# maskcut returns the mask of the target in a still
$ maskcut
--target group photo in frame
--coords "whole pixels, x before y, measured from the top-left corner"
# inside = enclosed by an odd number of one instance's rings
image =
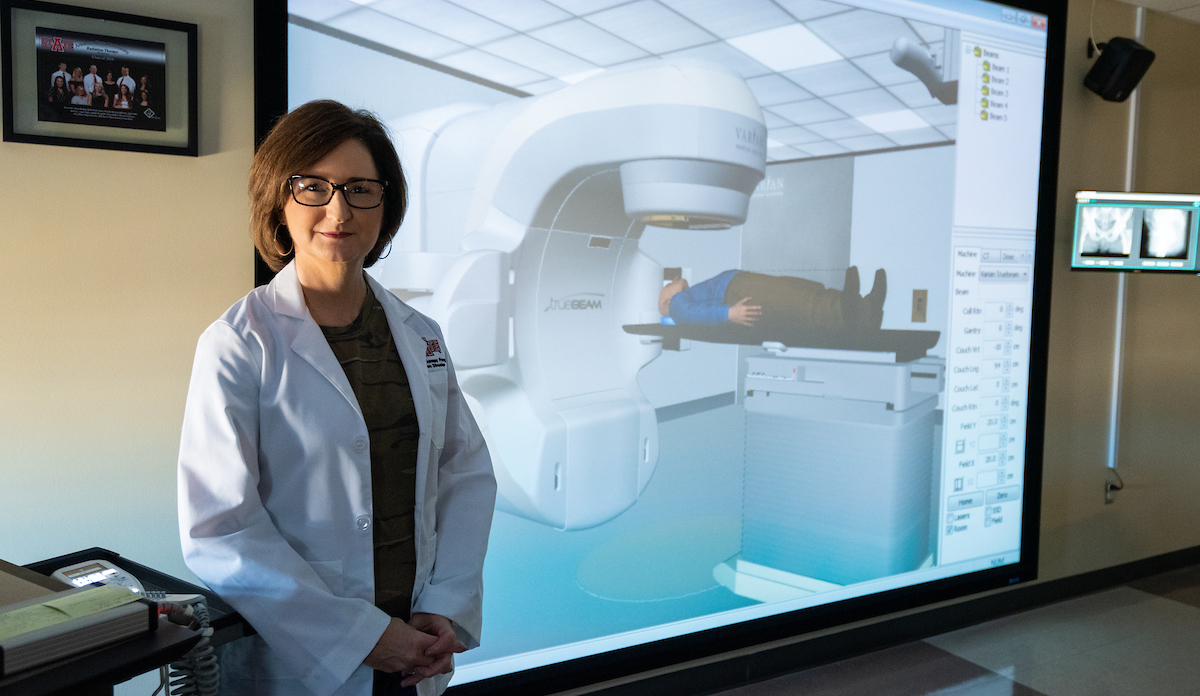
[[[3,63],[4,141],[197,156],[197,26],[191,24],[30,0],[0,0],[0,57]]]

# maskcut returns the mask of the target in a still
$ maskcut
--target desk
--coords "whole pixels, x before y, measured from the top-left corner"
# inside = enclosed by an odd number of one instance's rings
[[[113,693],[112,686],[146,672],[151,671],[184,655],[201,639],[200,633],[161,620],[158,629],[114,644],[30,669],[0,680],[0,693],[4,696],[107,696]]]
[[[201,639],[198,632],[161,620],[157,630],[111,645],[15,674],[0,680],[0,696],[111,696],[113,685],[158,668],[186,654]],[[196,593],[205,595],[214,634],[210,642],[214,647],[253,633],[253,629],[230,607],[208,590],[134,562],[106,549],[97,547],[29,564],[24,567],[48,576],[58,568],[93,559],[106,560],[137,577],[147,590],[161,590],[173,593]]]
[[[24,567],[48,576],[61,567],[95,559],[105,560],[133,575],[140,581],[146,590],[159,590],[171,593],[205,595],[209,611],[210,625],[215,632],[210,642],[214,647],[256,633],[251,626],[227,604],[209,590],[166,574],[126,558],[112,551],[98,547],[93,548],[25,565]]]

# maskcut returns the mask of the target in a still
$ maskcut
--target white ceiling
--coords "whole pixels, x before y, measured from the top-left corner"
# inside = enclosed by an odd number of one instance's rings
[[[1170,14],[1179,18],[1200,23],[1200,1],[1196,0],[1139,0],[1135,2],[1128,2],[1131,4]]]
[[[597,0],[289,0],[289,13],[296,17],[533,95],[554,91],[612,66],[680,57],[700,58],[724,64],[743,76],[763,107],[768,129],[768,160],[777,161],[951,141],[955,138],[956,107],[940,104],[913,75],[894,66],[887,54],[899,36],[940,50],[944,28],[823,0]]]

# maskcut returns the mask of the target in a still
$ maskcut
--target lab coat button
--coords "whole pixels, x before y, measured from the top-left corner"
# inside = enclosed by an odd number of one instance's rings
[[[359,529],[364,531],[370,528],[371,522],[371,518],[367,515],[361,515],[356,518],[356,524]]]
[[[359,452],[363,452],[367,448],[368,442],[367,437],[360,436],[355,438],[353,446],[355,451]]]

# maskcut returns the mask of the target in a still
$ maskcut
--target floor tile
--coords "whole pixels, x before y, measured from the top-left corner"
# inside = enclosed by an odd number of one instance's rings
[[[929,692],[928,696],[1047,696],[1029,687],[998,675],[986,677],[981,677],[961,685]]]
[[[1147,578],[1128,584],[1134,588],[1193,606],[1200,607],[1200,564]]]
[[[1052,696],[1103,696],[1107,694],[1174,695],[1198,693],[1195,685],[1200,683],[1200,609],[1125,586],[934,637],[929,642],[972,662],[1011,677],[1015,681]]]
[[[1113,643],[1063,662],[1015,672],[1014,679],[1051,696],[1195,696],[1200,688],[1200,631],[1192,631],[1190,635],[1158,636],[1151,640],[1141,637]]]
[[[1160,574],[1120,587],[1025,612],[909,644],[723,692],[717,696],[1121,696],[1191,696],[1200,693],[1200,566]]]
[[[1154,632],[1156,622],[1172,606],[1169,601],[1131,588],[1121,587],[995,620],[930,638],[928,642],[958,656],[993,670],[1008,668],[1025,669],[1059,661],[1072,655],[1081,654],[1144,632]]]
[[[1040,696],[1036,691],[926,643],[917,642],[896,647],[723,692],[718,696],[928,696],[934,694],[941,696]]]

